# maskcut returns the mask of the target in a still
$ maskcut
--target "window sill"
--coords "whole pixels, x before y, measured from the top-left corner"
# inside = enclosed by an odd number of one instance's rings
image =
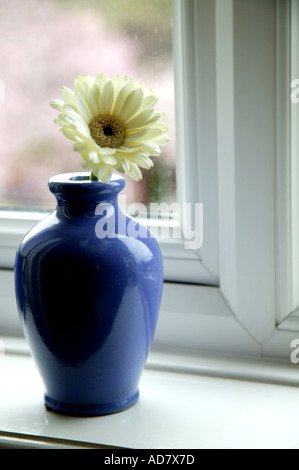
[[[136,405],[123,412],[97,418],[78,418],[63,416],[46,410],[43,404],[43,385],[31,358],[24,353],[23,344],[19,341],[19,354],[7,352],[0,362],[1,381],[0,398],[0,447],[32,447],[36,448],[91,447],[107,448],[111,447],[160,449],[241,448],[299,448],[297,436],[297,423],[299,419],[297,408],[299,382],[296,366],[274,362],[204,356],[182,356],[155,351],[151,353],[140,383],[140,398]]]

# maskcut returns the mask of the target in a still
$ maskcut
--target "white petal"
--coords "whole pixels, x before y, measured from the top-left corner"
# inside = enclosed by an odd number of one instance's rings
[[[149,95],[144,97],[143,104],[142,102],[141,110],[149,109],[153,109],[157,103],[158,99],[152,94]]]
[[[146,125],[147,122],[153,114],[153,110],[149,109],[151,110],[145,110],[137,114],[129,120],[127,121],[126,125],[126,129],[137,129],[141,128]]]
[[[95,79],[89,75],[87,74],[83,74],[76,77],[75,81],[75,85],[74,90],[76,95],[77,91],[79,93],[81,93],[83,88],[87,85],[84,84],[88,84],[89,86],[89,88],[91,88],[93,84]]]
[[[130,81],[127,84],[122,87],[121,88],[117,94],[114,103],[113,109],[111,110],[112,114],[118,117],[121,111],[124,102],[130,93],[134,90],[133,85]]]
[[[86,144],[81,143],[77,142],[74,145],[74,150],[78,151],[80,153],[86,152],[87,148]]]
[[[89,127],[85,121],[76,113],[74,111],[73,115],[72,113],[68,113],[66,114],[64,119],[67,123],[67,127],[72,127],[77,129],[79,133],[83,135],[87,138],[91,138],[90,133]]]
[[[150,141],[156,139],[156,138],[161,136],[164,133],[157,127],[151,127],[153,128],[149,128],[147,133],[146,135],[146,139],[144,140]]]
[[[143,91],[140,89],[135,89],[128,95],[124,102],[118,117],[119,117],[120,121],[124,123],[124,124],[135,115],[138,111],[143,99]]]
[[[61,95],[65,102],[69,104],[74,105],[75,103],[75,98],[74,91],[69,88],[64,86],[64,87],[61,88]]]
[[[138,166],[134,163],[131,163],[130,161],[130,168],[128,172],[127,173],[130,177],[136,181],[138,181],[142,179],[142,174]]]
[[[84,123],[76,122],[74,126],[80,134],[89,139],[91,138],[90,133],[89,127]]]
[[[78,121],[87,125],[86,121],[83,118],[79,113],[79,112],[75,110],[71,107],[69,105],[65,105],[64,108],[64,115],[65,115],[64,119],[68,122],[72,123],[73,124],[77,122]]]
[[[120,170],[122,171],[136,181],[138,181],[143,178],[140,170],[138,166],[133,162],[127,159],[123,159],[122,163],[121,164],[122,169]]]
[[[110,114],[111,109],[112,109],[114,98],[114,86],[111,80],[107,82],[103,89],[102,93],[101,102],[102,110],[102,114],[107,115],[105,114]]]
[[[99,180],[105,183],[107,183],[110,181],[113,171],[113,167],[112,167],[108,165],[102,164],[92,169],[94,174],[99,178]]]
[[[110,155],[101,155],[101,159],[105,164],[110,165],[116,165],[118,162],[116,158],[114,156]]]
[[[131,89],[135,88],[134,87],[131,78],[127,76],[115,75],[112,79],[114,85],[115,91],[115,95],[117,95],[121,90],[123,88],[127,85],[131,85]]]
[[[149,157],[150,156],[158,156],[162,153],[161,152],[160,146],[153,142],[149,142],[151,143],[148,143],[142,147],[142,151],[147,153]]]
[[[123,155],[136,153],[136,151],[140,151],[143,147],[143,145],[138,142],[136,142],[134,141],[131,145],[130,141],[127,145],[118,147],[117,150],[117,154],[124,156]]]
[[[65,118],[65,114],[63,113],[59,115],[58,118],[54,119],[54,122],[58,125],[62,127],[64,126],[68,126],[68,123]]]
[[[89,160],[93,162],[94,163],[99,163],[100,161],[99,156],[97,152],[97,151],[94,150],[89,152]]]
[[[130,158],[130,161],[132,161],[136,164],[142,168],[147,169],[151,169],[149,168],[153,167],[153,163],[151,159],[148,157],[147,156],[138,154],[128,158]]]
[[[94,115],[96,117],[102,114],[101,99],[101,94],[100,87],[96,84],[94,84],[90,91],[89,100],[90,98],[90,105]]]
[[[130,169],[129,161],[125,159],[124,159],[122,163],[122,166],[125,173],[127,173]]]
[[[103,155],[113,155],[115,154],[117,149],[115,148],[105,147],[101,147],[93,141],[95,146],[100,154]]]
[[[73,129],[66,127],[61,128],[61,130],[62,134],[71,140],[77,140],[78,133],[77,132],[75,129]]]
[[[154,127],[159,128],[162,133],[166,133],[168,131],[168,127],[165,123],[161,122],[157,122],[159,123],[156,123]]]
[[[77,93],[75,98],[76,100],[76,105],[78,112],[86,122],[87,123],[89,123],[93,118],[94,117],[86,99],[84,95],[80,93]]]
[[[83,158],[81,158],[81,164],[84,169],[90,169],[90,166],[88,161],[87,161]]]
[[[64,101],[56,99],[55,100],[51,100],[50,103],[51,106],[61,112],[63,112],[64,102]]]
[[[170,140],[168,136],[166,135],[163,135],[159,136],[159,137],[155,139],[155,144],[157,144],[159,146],[164,145],[168,143],[169,143]]]
[[[127,134],[123,143],[124,147],[126,145],[130,142],[138,142],[140,138],[141,139],[147,136],[147,135],[149,131],[146,127],[145,129],[141,129],[138,131],[132,134]]]
[[[103,89],[106,84],[109,80],[109,77],[105,74],[98,74],[95,79],[95,83],[98,85],[101,91],[101,93]]]

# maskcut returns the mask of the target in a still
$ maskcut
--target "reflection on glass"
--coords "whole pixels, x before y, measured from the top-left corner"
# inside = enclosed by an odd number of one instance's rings
[[[144,203],[175,200],[174,113],[174,94],[171,29],[171,0],[12,0],[8,2],[0,0],[0,55],[1,63],[0,74],[1,88],[0,113],[0,202],[2,207],[43,207],[47,209],[54,207],[55,202],[47,187],[48,180],[52,175],[64,172],[82,171],[79,154],[72,150],[72,142],[62,136],[53,121],[58,113],[49,106],[50,99],[61,97],[59,91],[62,85],[73,87],[74,76],[84,73],[95,74],[104,72],[110,76],[117,74],[126,74],[152,88],[158,99],[158,108],[166,112],[171,142],[163,147],[161,157],[154,157],[154,168],[145,172],[142,182],[135,183],[127,178],[126,195],[128,204],[135,200]]]

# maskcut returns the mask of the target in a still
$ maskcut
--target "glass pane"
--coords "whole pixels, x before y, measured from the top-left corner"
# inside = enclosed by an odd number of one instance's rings
[[[60,89],[63,85],[73,88],[74,77],[84,72],[93,75],[104,73],[110,76],[117,74],[127,74],[152,89],[159,100],[156,108],[166,112],[170,143],[162,147],[162,155],[154,158],[154,168],[143,172],[144,177],[141,182],[135,183],[126,177],[126,192],[127,202],[137,201],[147,204],[151,202],[171,202],[176,199],[175,186],[174,82],[173,77],[171,0],[9,0],[0,0],[0,134],[1,138],[0,157],[0,203],[2,207],[53,208],[55,202],[47,187],[48,180],[52,175],[65,172],[84,171],[81,166],[79,154],[72,149],[73,143],[62,135],[59,128],[53,121],[57,116],[57,112],[49,106],[49,101],[60,97]]]

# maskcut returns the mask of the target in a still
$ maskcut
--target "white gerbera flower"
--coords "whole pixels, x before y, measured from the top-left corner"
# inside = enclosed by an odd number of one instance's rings
[[[126,76],[117,75],[111,78],[104,74],[100,74],[95,77],[87,75],[80,75],[75,80],[74,91],[66,87],[62,87],[61,92],[63,100],[51,100],[51,105],[61,113],[55,121],[61,128],[62,133],[68,138],[75,141],[74,149],[80,153],[83,167],[91,171],[91,175],[105,183],[109,181],[114,169],[128,175],[135,180],[140,180],[142,176],[140,168],[149,169],[154,165],[149,156],[157,156],[161,153],[160,146],[170,141],[166,135],[167,127],[163,122],[165,114],[154,110],[157,100],[150,89],[146,89],[141,82],[133,83],[132,79]]]

